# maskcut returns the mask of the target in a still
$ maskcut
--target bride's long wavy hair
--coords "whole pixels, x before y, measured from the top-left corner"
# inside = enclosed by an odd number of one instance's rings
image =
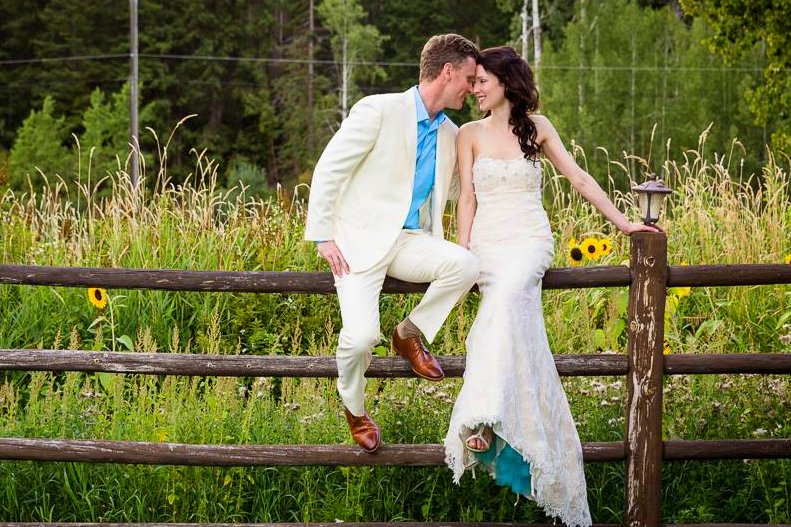
[[[526,158],[536,160],[541,147],[536,143],[537,129],[529,115],[537,110],[539,105],[539,94],[535,84],[533,74],[528,64],[513,48],[506,46],[487,48],[481,52],[476,62],[493,75],[504,85],[505,98],[512,103],[509,122],[513,126],[513,130],[519,141],[520,147]]]

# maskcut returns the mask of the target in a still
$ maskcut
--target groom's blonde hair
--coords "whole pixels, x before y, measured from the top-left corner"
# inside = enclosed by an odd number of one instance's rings
[[[479,54],[477,47],[470,41],[460,35],[452,33],[432,36],[423,47],[420,60],[420,81],[430,81],[438,77],[445,64],[449,63],[456,67],[470,57],[476,60]]]

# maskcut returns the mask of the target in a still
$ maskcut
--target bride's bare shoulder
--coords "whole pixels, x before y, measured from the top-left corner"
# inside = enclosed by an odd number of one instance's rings
[[[459,130],[466,130],[471,133],[478,130],[483,126],[485,119],[478,120],[474,120],[466,123],[461,126]]]
[[[462,125],[459,132],[460,134],[464,134],[469,138],[475,137],[482,132],[484,125],[485,127],[484,119],[480,119],[482,120],[477,120],[468,122]]]
[[[552,123],[545,115],[537,113],[529,114],[529,117],[537,127],[552,127]]]
[[[471,148],[476,136],[475,129],[472,122],[470,122],[462,125],[459,130],[458,134],[456,138],[456,144],[457,148],[464,150],[464,149]]]
[[[557,135],[557,133],[554,126],[548,118],[541,114],[530,114],[530,118],[536,126],[537,134],[537,141],[539,144],[543,144],[545,140],[549,139]]]

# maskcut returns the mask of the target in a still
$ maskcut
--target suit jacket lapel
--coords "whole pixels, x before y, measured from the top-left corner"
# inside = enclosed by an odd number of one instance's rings
[[[452,159],[455,145],[455,134],[452,133],[451,128],[443,124],[438,128],[437,145],[437,152],[435,174],[435,190],[438,198],[444,201],[446,195],[449,182],[456,159]]]
[[[403,129],[408,162],[407,166],[411,169],[410,173],[414,180],[414,171],[416,164],[417,133],[416,110],[414,95],[411,89],[404,92]],[[414,182],[410,181],[410,189]]]

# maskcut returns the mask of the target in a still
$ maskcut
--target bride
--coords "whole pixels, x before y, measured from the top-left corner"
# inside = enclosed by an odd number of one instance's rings
[[[495,478],[496,483],[535,500],[551,516],[559,517],[567,526],[588,526],[592,523],[587,502],[580,441],[548,345],[541,304],[541,279],[554,258],[553,238],[542,202],[542,175],[539,155],[544,155],[584,198],[590,201],[616,228],[628,235],[637,231],[657,231],[652,227],[631,223],[619,212],[593,178],[574,162],[548,118],[538,114],[538,94],[529,65],[510,47],[495,47],[480,52],[473,91],[486,118],[463,125],[456,140],[462,189],[458,204],[458,242],[478,256],[482,272],[478,282],[482,301],[466,342],[467,354],[463,385],[456,401],[445,441],[446,460],[457,484],[466,469],[479,464]]]

